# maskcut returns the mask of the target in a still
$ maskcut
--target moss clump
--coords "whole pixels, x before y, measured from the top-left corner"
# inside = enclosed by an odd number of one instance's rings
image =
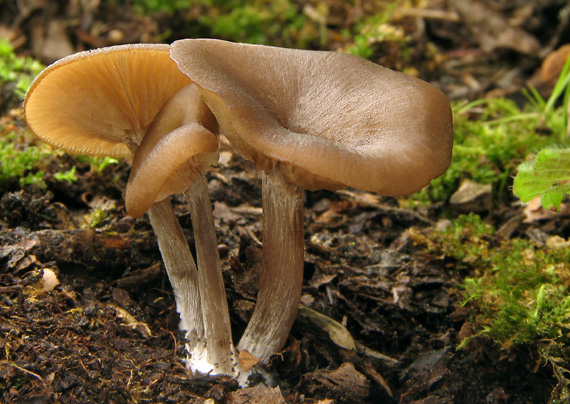
[[[2,105],[2,109],[7,109],[17,105],[21,102],[33,79],[44,67],[41,63],[29,57],[20,57],[16,55],[13,48],[8,39],[4,38],[0,38],[0,105]]]
[[[570,242],[557,236],[550,237],[544,245],[540,245],[531,240],[518,238],[496,242],[495,229],[475,214],[458,217],[447,229],[433,232],[429,237],[428,247],[435,252],[452,258],[471,270],[472,276],[465,278],[461,287],[464,291],[463,303],[472,309],[472,319],[477,337],[489,338],[505,349],[515,346],[526,345],[535,350],[544,362],[550,364],[559,383],[554,392],[552,402],[566,396],[565,386],[570,383],[566,378],[570,364]],[[466,345],[467,339],[460,346]]]
[[[558,237],[551,238],[544,247],[531,240],[516,238],[499,242],[493,242],[494,227],[482,221],[478,215],[471,214],[457,218],[447,230],[433,232],[431,239],[434,243],[432,248],[470,266],[475,276],[465,278],[462,287],[465,291],[463,304],[472,306],[475,311],[475,322],[478,328],[478,335],[489,337],[506,348],[519,344],[535,343],[541,340],[555,340],[559,342],[570,342],[570,297],[567,292],[570,285],[570,243]]]
[[[43,178],[45,174],[44,170],[40,167],[39,161],[52,155],[48,148],[32,146],[25,138],[24,133],[18,131],[17,127],[13,125],[8,125],[0,128],[0,191],[4,192],[29,185],[37,186],[43,189],[46,185]]]

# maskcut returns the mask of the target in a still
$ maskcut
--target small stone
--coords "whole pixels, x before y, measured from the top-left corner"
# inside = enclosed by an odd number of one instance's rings
[[[489,211],[492,207],[492,189],[491,184],[487,184],[483,185],[469,180],[464,180],[457,191],[450,197],[450,204],[452,208],[460,212],[480,212]]]

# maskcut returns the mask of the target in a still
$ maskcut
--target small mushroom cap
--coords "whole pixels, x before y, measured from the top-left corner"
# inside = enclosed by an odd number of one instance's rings
[[[201,176],[201,171],[217,161],[218,137],[214,134],[219,130],[214,116],[204,102],[195,85],[191,84],[181,89],[169,99],[153,121],[134,155],[130,175],[125,194],[125,203],[128,214],[134,217],[142,215],[153,203],[173,194],[185,192],[197,174]]]
[[[351,187],[393,196],[415,192],[443,173],[450,163],[453,138],[452,117],[449,102],[443,93],[431,85],[413,77],[387,69],[359,57],[342,53],[296,50],[203,39],[175,41],[171,46],[171,56],[181,70],[199,87],[206,102],[216,116],[222,130],[236,148],[259,168],[270,172],[278,163],[288,180],[310,189]]]
[[[36,136],[51,145],[69,152],[96,155],[127,156],[137,147],[155,116],[170,97],[177,91],[190,83],[187,77],[181,74],[169,56],[169,46],[160,44],[136,44],[115,46],[77,53],[56,62],[46,68],[36,77],[29,90],[24,103],[25,119]]]
[[[125,195],[125,203],[128,214],[134,217],[138,217],[145,213],[154,203],[174,194],[185,192],[191,183],[196,179],[196,175],[200,175],[204,166],[214,164],[217,158],[218,137],[199,124],[195,123],[189,123],[168,133],[162,138],[141,163],[136,171],[131,172]]]

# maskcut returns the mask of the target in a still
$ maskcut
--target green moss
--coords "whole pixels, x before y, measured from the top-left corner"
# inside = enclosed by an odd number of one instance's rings
[[[267,1],[258,0],[258,1],[233,0],[226,2],[214,2],[214,7],[209,9],[209,13],[198,17],[198,22],[209,29],[211,36],[232,41],[300,48],[306,48],[310,42],[317,40],[319,34],[302,10],[295,2],[289,0]]]
[[[88,222],[90,227],[93,228],[98,228],[103,226],[104,222],[107,217],[107,213],[99,206],[92,210],[92,211],[89,217]]]
[[[7,88],[9,93],[4,95],[4,98],[15,98],[21,100],[29,87],[33,79],[44,67],[40,62],[28,57],[20,57],[16,55],[13,48],[8,39],[0,37],[0,87],[4,92]]]
[[[191,3],[186,0],[134,0],[133,5],[134,9],[140,14],[145,15],[156,12],[164,12],[168,14],[173,14],[178,11],[188,9]]]
[[[570,58],[558,79],[551,96],[546,101],[533,88],[527,92],[528,103],[522,108],[507,98],[482,99],[467,103],[457,103],[453,104],[454,128],[454,145],[452,162],[446,173],[432,182],[431,186],[414,195],[412,199],[423,202],[446,201],[456,189],[460,181],[467,178],[482,184],[492,184],[496,201],[500,201],[507,195],[506,191],[519,166],[528,156],[554,144],[561,148],[568,146],[568,104],[570,97]],[[528,180],[530,176],[541,175],[532,168],[532,162],[521,167],[523,173],[528,176],[524,181],[524,186],[530,185],[530,189],[522,189],[520,194],[547,193],[558,185],[565,186],[569,178],[556,178],[553,184],[538,183]],[[548,195],[548,205],[558,205],[566,190],[561,187]],[[555,153],[549,153],[557,162],[552,163],[570,166],[570,159],[565,160]],[[544,191],[532,189],[533,183],[539,188]],[[515,180],[515,192],[519,186]],[[561,105],[557,104],[562,99]]]
[[[83,164],[90,164],[91,170],[94,173],[101,174],[105,168],[111,165],[119,164],[119,160],[116,158],[104,156],[96,156],[80,155],[76,156],[77,161]]]
[[[503,241],[495,245],[490,241],[495,229],[481,220],[479,216],[472,214],[467,216],[460,216],[449,229],[433,233],[431,237],[438,251],[472,267],[477,276],[466,278],[462,287],[465,291],[463,304],[472,306],[477,313],[476,318],[479,329],[479,335],[486,335],[506,348],[513,345],[534,343],[546,339],[568,342],[570,326],[570,296],[567,296],[570,283],[570,244],[557,239],[545,246],[539,246],[531,240],[517,238]]]
[[[464,292],[462,304],[471,308],[476,337],[487,337],[505,349],[525,345],[536,351],[545,362],[553,366],[554,371],[563,376],[570,366],[570,242],[555,236],[548,240],[545,245],[538,245],[532,240],[516,238],[498,242],[493,227],[485,223],[479,216],[473,214],[457,218],[450,227],[443,231],[435,231],[430,235],[429,246],[436,253],[455,259],[458,267],[469,268],[473,275],[465,279],[461,287]],[[554,396],[561,398],[562,386],[569,381],[562,378]],[[464,340],[461,346],[465,346],[468,340]]]
[[[279,0],[275,1],[263,0],[231,0],[227,1],[213,0],[198,0],[190,3],[186,1],[174,0],[163,1],[151,0],[136,0],[133,5],[139,13],[144,15],[155,12],[163,12],[171,15],[177,12],[188,13],[188,26],[187,33],[188,37],[210,37],[241,42],[300,48],[307,48],[309,43],[318,42],[321,32],[303,11],[302,7],[292,0]]]
[[[45,173],[38,163],[41,160],[51,155],[48,150],[33,146],[24,140],[24,136],[18,132],[16,127],[12,126],[5,128],[0,128],[0,191],[4,192],[16,188],[16,184],[22,187],[30,185],[37,186],[41,188],[45,188],[45,184],[43,178]]]
[[[43,144],[36,145],[35,140],[30,132],[21,130],[13,124],[0,127],[0,193],[15,190],[23,187],[30,186],[46,189],[45,179],[51,172],[55,181],[65,181],[71,183],[78,181],[77,168],[74,164],[69,170],[54,172],[49,170],[50,164],[57,157],[52,149]],[[96,157],[80,155],[81,156],[73,156],[79,166],[90,164],[92,173],[100,175],[107,166],[119,163],[117,159],[108,157]]]
[[[408,39],[401,28],[389,24],[392,14],[396,7],[396,3],[390,3],[382,9],[379,9],[378,12],[358,20],[350,30],[344,30],[343,34],[349,44],[343,51],[369,59],[373,56],[379,43],[386,42],[394,42],[402,44],[401,51],[405,50]]]
[[[54,173],[53,177],[57,180],[60,181],[65,181],[71,184],[72,183],[76,182],[78,179],[76,173],[76,166],[73,166],[72,168],[64,172],[60,172]]]

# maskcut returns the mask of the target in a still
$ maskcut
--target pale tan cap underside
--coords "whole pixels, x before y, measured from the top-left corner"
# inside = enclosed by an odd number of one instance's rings
[[[94,155],[127,156],[131,154],[130,148],[136,148],[154,117],[166,102],[176,91],[190,83],[187,77],[181,73],[169,56],[169,46],[157,44],[137,44],[116,46],[78,53],[60,60],[49,66],[36,78],[27,94],[24,105],[26,121],[36,136],[52,146],[74,153],[82,153]]]
[[[341,53],[296,50],[201,39],[176,41],[171,47],[171,55],[181,69],[201,90],[206,102],[215,114],[222,129],[236,148],[260,168],[269,171],[279,161],[289,180],[311,189],[352,187],[388,195],[404,195],[419,190],[446,170],[450,162],[453,138],[452,116],[448,100],[442,92],[421,80],[382,67],[364,59]]]

